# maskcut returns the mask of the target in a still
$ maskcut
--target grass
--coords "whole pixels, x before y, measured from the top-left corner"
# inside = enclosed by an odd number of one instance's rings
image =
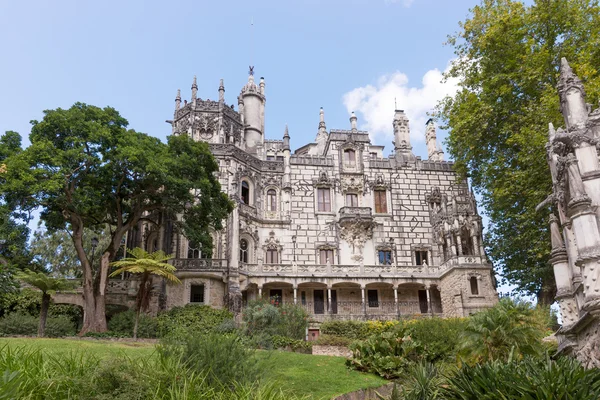
[[[306,396],[310,399],[330,399],[335,396],[365,388],[378,387],[388,382],[383,379],[374,375],[357,372],[346,368],[342,357],[320,356],[277,351],[260,353],[270,367],[270,375],[278,384],[299,396]],[[109,359],[121,355],[133,358],[153,355],[154,351],[154,344],[129,342],[119,342],[99,340],[95,341],[67,339],[6,338],[0,338],[0,348],[7,344],[11,347],[25,347],[33,349],[40,349],[45,353],[57,355],[66,355],[83,353],[105,359]]]
[[[296,353],[277,351],[268,356],[271,365],[273,377],[296,394],[310,396],[314,399],[329,399],[335,396],[366,388],[378,387],[384,385],[387,381],[375,375],[362,373],[346,368],[344,358],[338,357],[311,355]]]

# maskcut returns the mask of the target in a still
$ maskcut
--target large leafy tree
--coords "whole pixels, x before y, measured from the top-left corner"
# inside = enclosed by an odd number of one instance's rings
[[[551,191],[551,181],[546,159],[545,148],[549,122],[559,126],[563,124],[556,88],[560,58],[565,56],[585,84],[589,103],[597,104],[600,97],[600,9],[596,0],[536,0],[528,6],[517,0],[483,0],[460,26],[461,30],[449,38],[449,44],[454,47],[457,59],[447,74],[447,78],[459,78],[459,91],[451,98],[447,98],[438,105],[438,115],[449,130],[448,149],[456,161],[455,165],[462,177],[469,177],[480,196],[490,220],[490,230],[486,238],[490,256],[501,269],[504,280],[516,285],[517,289],[537,296],[539,303],[552,303],[556,289],[549,260],[550,244],[546,216],[534,209]]]
[[[137,335],[140,313],[148,310],[151,294],[152,275],[157,276],[165,279],[173,283],[181,283],[175,274],[176,268],[166,262],[174,256],[167,255],[161,250],[150,253],[140,248],[135,248],[128,251],[130,256],[111,263],[111,266],[118,268],[109,276],[117,276],[123,273],[138,274],[140,278],[136,300],[136,310],[134,327],[133,332],[133,339],[137,341]]]
[[[223,220],[232,209],[231,203],[221,189],[214,173],[218,172],[218,165],[211,154],[207,144],[193,141],[187,136],[170,136],[166,144],[151,136],[127,129],[128,122],[112,107],[100,108],[76,102],[70,109],[45,110],[43,121],[33,121],[29,147],[6,160],[5,183],[1,189],[8,202],[17,203],[16,211],[21,213],[41,207],[41,219],[49,231],[68,229],[81,265],[85,314],[81,334],[91,331],[106,331],[105,298],[110,264],[118,252],[123,236],[145,216],[152,212],[181,217],[181,227],[186,235],[210,250],[211,244],[208,226],[220,229]],[[89,249],[84,245],[85,228],[99,229],[110,226],[110,240],[106,247],[95,250],[100,262],[98,269],[92,268]]]

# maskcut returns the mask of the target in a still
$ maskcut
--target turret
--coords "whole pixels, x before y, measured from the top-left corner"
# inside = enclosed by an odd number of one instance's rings
[[[317,154],[321,155],[324,153],[326,144],[328,139],[328,135],[327,133],[326,126],[324,118],[324,111],[322,106],[320,109],[320,121],[318,127],[318,132],[316,137],[317,149]]]
[[[408,161],[412,161],[416,158],[412,152],[412,147],[410,143],[410,134],[409,121],[403,110],[395,110],[393,125],[395,141],[395,150],[397,161],[405,162]]]
[[[432,119],[429,119],[426,124],[426,143],[428,151],[428,159],[431,161],[444,161],[444,154],[437,142],[436,131],[435,125]]]
[[[178,89],[175,101],[175,112],[176,112],[180,109],[181,101],[181,93],[180,89]]]
[[[352,133],[356,133],[358,131],[357,128],[357,118],[354,112],[355,111],[352,111],[350,119]]]
[[[242,88],[240,96],[243,102],[243,109],[240,109],[240,113],[243,114],[245,127],[244,132],[246,146],[246,150],[250,152],[256,152],[258,147],[262,146],[264,142],[264,104],[266,100],[264,93],[264,81],[261,77],[260,89],[255,83],[253,74],[253,70],[251,67],[247,84]]]
[[[283,139],[283,150],[286,151],[286,150],[289,151],[290,149],[290,138],[288,130],[288,126],[286,123]]]
[[[218,91],[219,91],[219,101],[220,103],[224,103],[224,93],[225,95],[224,80],[222,79],[220,79],[220,83]]]
[[[196,76],[194,76],[193,81],[191,88],[192,93],[191,100],[194,104],[194,106],[196,101],[198,89],[197,83],[197,79]]]

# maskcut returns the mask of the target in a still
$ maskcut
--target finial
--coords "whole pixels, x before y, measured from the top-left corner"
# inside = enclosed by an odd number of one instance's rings
[[[284,138],[287,137],[289,138],[288,124],[286,123],[285,125]]]
[[[176,105],[175,107],[176,111],[179,110],[181,102],[181,93],[180,89],[178,89],[175,101]]]
[[[224,94],[225,90],[224,85],[224,80],[222,79],[220,79],[219,92],[219,100],[220,102],[224,102]]]
[[[394,99],[394,105],[395,105],[394,109],[397,110],[396,96]]]
[[[193,101],[196,100],[198,87],[197,84],[197,80],[196,75],[194,75],[192,87],[191,86],[192,92],[192,99]]]
[[[249,75],[252,76],[254,75],[254,66],[249,66]]]
[[[355,111],[352,111],[350,119],[351,124],[351,128],[353,132],[356,132],[357,130],[357,118],[354,112]]]
[[[323,107],[320,107],[320,122],[324,122],[324,112]]]

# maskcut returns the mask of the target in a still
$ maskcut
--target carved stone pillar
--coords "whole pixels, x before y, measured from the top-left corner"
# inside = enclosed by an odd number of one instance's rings
[[[394,294],[394,301],[396,312],[399,316],[400,312],[399,310],[398,295],[398,290],[396,287],[392,286],[392,287]]]
[[[332,314],[332,299],[331,290],[331,286],[328,286],[327,289],[327,312],[328,314]]]
[[[361,285],[361,298],[363,313],[366,317],[367,312],[367,308],[365,299],[366,297],[366,290],[367,290],[365,285]]]
[[[297,286],[294,286],[293,289],[293,298],[294,304],[297,304]]]
[[[457,254],[459,256],[463,255],[463,253],[461,237],[460,233],[457,233],[455,236],[456,240]]]
[[[567,252],[563,242],[563,238],[558,225],[558,221],[553,213],[550,217],[551,239],[552,243],[551,262],[553,266],[557,290],[556,299],[559,303],[562,320],[565,327],[569,326],[576,322],[579,316],[577,305],[573,291],[572,278],[572,271],[568,263]]]
[[[431,293],[430,295],[431,286],[429,285],[430,286],[426,286],[427,304],[428,309],[428,313],[432,316],[433,316],[433,313],[431,301]]]
[[[473,255],[476,256],[480,256],[479,239],[478,234],[474,234],[472,237],[473,249]]]

